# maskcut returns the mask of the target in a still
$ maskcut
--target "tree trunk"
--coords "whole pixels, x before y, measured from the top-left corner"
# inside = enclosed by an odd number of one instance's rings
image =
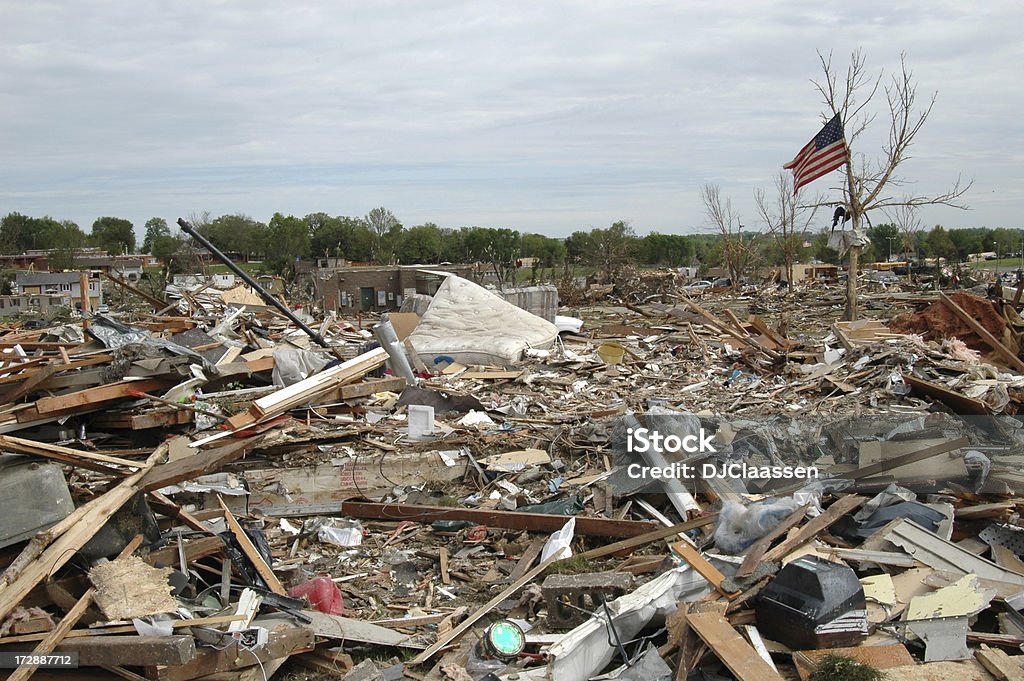
[[[858,277],[859,259],[861,252],[861,246],[852,246],[849,251],[849,268],[847,284],[847,297],[845,315],[844,317],[845,321],[856,321],[858,317],[857,283]]]

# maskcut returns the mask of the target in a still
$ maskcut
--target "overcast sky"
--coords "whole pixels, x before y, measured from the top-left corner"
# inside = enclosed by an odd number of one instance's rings
[[[1024,185],[1021,131],[1024,3],[996,0],[975,4],[960,1],[762,2],[737,1],[509,2],[422,0],[403,2],[196,2],[0,1],[0,215],[12,212],[74,220],[86,230],[102,214],[129,218],[140,234],[146,219],[241,213],[266,222],[273,213],[364,216],[373,206],[386,206],[408,227],[430,221],[444,227],[496,226],[561,236],[627,219],[637,232],[690,233],[707,229],[699,189],[717,183],[749,227],[757,224],[753,190],[770,189],[777,171],[821,128],[825,107],[810,81],[821,76],[816,50],[831,51],[844,70],[851,51],[861,47],[873,72],[896,67],[902,50],[918,81],[921,102],[936,90],[939,99],[903,170],[917,192],[944,191],[960,175],[974,180],[969,212],[933,207],[921,212],[925,225],[1019,227]],[[877,157],[885,127],[883,98],[873,132],[855,151]],[[808,187],[827,192],[839,172]]]

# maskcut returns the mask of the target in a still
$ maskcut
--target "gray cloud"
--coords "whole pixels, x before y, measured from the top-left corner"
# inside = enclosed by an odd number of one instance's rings
[[[698,189],[707,182],[719,183],[749,223],[754,223],[753,189],[770,188],[777,170],[817,131],[823,106],[809,81],[820,76],[815,50],[831,51],[842,66],[852,49],[863,48],[872,69],[892,69],[903,50],[920,83],[921,99],[937,89],[939,101],[904,171],[920,190],[943,189],[958,175],[975,178],[971,213],[931,208],[922,215],[926,224],[1013,226],[1022,179],[1016,114],[1024,103],[1016,71],[1023,55],[1016,32],[1024,13],[1019,3],[993,2],[977,7],[951,2],[772,3],[742,2],[400,2],[283,3],[225,2],[129,3],[1,2],[5,22],[0,31],[0,210],[72,219],[87,228],[98,215],[126,216],[139,226],[153,214],[172,219],[195,211],[243,212],[264,220],[274,212],[358,215],[384,204],[409,225],[431,220],[443,225],[486,224],[560,234],[627,218],[639,231],[693,231],[703,222]],[[879,121],[858,150],[875,154],[885,130]]]

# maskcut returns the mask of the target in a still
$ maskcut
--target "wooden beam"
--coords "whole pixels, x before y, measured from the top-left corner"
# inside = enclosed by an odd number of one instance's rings
[[[714,523],[718,518],[717,513],[704,516],[668,527],[655,530],[650,532],[592,549],[577,555],[582,559],[593,559],[611,555],[624,555],[638,548],[654,542],[673,537],[689,530],[706,526]]]
[[[671,545],[672,550],[681,557],[703,577],[722,594],[729,598],[733,598],[740,595],[739,591],[731,592],[721,586],[726,577],[695,549],[687,540],[682,540]]]
[[[567,516],[506,511],[470,509],[422,505],[360,502],[344,501],[342,505],[342,514],[349,517],[388,520],[409,520],[428,523],[440,520],[464,520],[487,526],[506,529],[527,530],[550,533],[561,529],[570,518]],[[576,535],[615,537],[633,537],[647,533],[655,527],[654,523],[576,516]]]
[[[160,445],[146,461],[139,470],[124,479],[109,491],[75,510],[66,518],[53,527],[34,538],[5,572],[0,587],[0,620],[4,619],[31,591],[47,577],[69,561],[140,488],[140,482],[144,475],[166,455],[167,445]]]
[[[67,464],[101,472],[118,472],[123,474],[137,470],[142,466],[141,462],[118,458],[81,450],[5,435],[0,435],[0,448],[16,451],[59,461]]]
[[[0,403],[14,402],[32,392],[42,383],[48,379],[56,372],[59,365],[55,364],[46,364],[30,374],[22,384],[13,388],[0,396]]]
[[[217,448],[206,450],[196,450],[195,454],[156,467],[146,473],[139,485],[146,490],[155,490],[202,475],[217,471],[225,465],[243,456],[247,450],[261,440],[262,436],[254,437],[235,441]]]
[[[872,477],[903,466],[925,460],[929,458],[950,452],[954,450],[969,445],[969,440],[965,436],[960,438],[928,447],[918,451],[884,460],[842,475],[843,479],[859,480]]]
[[[781,559],[794,550],[810,540],[836,522],[842,517],[865,502],[866,498],[854,495],[845,495],[832,504],[827,510],[807,523],[794,535],[788,538],[763,555],[765,561]]]
[[[279,595],[287,595],[287,592],[274,573],[270,566],[266,563],[253,544],[238,521],[224,503],[218,495],[218,501],[223,511],[228,527],[238,542],[240,547],[267,585],[270,590]]]
[[[955,392],[937,383],[921,379],[903,371],[902,376],[904,380],[915,391],[930,397],[947,406],[957,414],[964,415],[977,415],[986,416],[991,414],[991,410],[984,401]]]
[[[95,587],[90,587],[62,619],[59,624],[40,641],[31,654],[37,656],[46,655],[53,652],[56,647],[71,630],[88,608],[91,603],[96,590]],[[27,681],[39,666],[22,666],[8,677],[8,681]]]
[[[740,566],[735,573],[736,577],[744,578],[750,576],[754,571],[773,541],[784,534],[803,519],[808,505],[805,505],[796,510],[774,529],[749,547]]]
[[[133,666],[183,664],[196,657],[196,649],[194,637],[187,635],[153,636],[111,636],[76,637],[66,638],[56,647],[54,652],[61,653],[76,652],[79,656],[79,665],[84,666],[126,665]]]
[[[691,613],[686,615],[686,622],[709,647],[739,681],[783,681],[783,677],[760,657],[755,649],[741,637],[721,614],[713,612]]]
[[[149,392],[159,390],[174,384],[175,379],[169,378],[154,378],[139,380],[125,380],[67,394],[51,397],[43,398],[35,402],[36,411],[42,415],[47,415],[76,410],[83,408],[99,409],[103,407],[105,403],[130,397],[129,391]]]
[[[144,299],[152,305],[155,310],[160,310],[166,306],[167,302],[151,295],[133,286],[126,281],[108,272],[104,271],[102,275],[114,283],[128,291]]]
[[[460,636],[481,618],[514,594],[559,559],[556,554],[532,569],[464,620],[457,626],[447,633],[439,637],[435,643],[418,655],[408,663],[411,667],[423,664],[439,651]]]
[[[969,326],[1000,356],[1013,368],[1017,369],[1020,373],[1024,373],[1024,362],[1011,351],[979,322],[944,293],[939,292],[940,300],[964,322]]]

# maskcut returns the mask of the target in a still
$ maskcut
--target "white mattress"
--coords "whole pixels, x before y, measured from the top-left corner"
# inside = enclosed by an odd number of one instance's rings
[[[451,275],[444,280],[409,339],[424,363],[433,368],[438,358],[448,358],[452,361],[467,365],[509,366],[520,360],[527,348],[549,349],[557,336],[557,328],[551,323],[504,300],[497,295],[461,277]]]

